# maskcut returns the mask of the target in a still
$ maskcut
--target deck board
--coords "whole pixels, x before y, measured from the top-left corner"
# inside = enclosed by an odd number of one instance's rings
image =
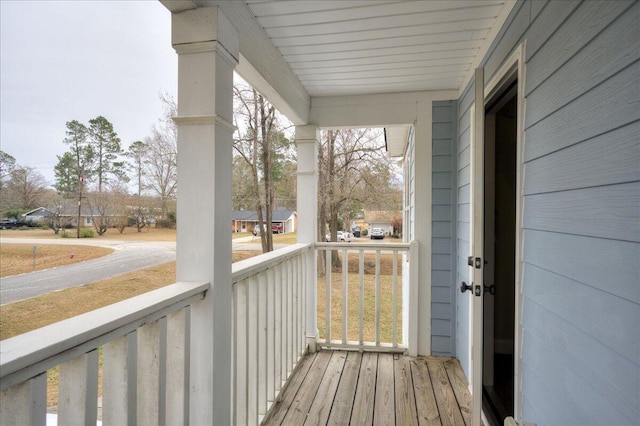
[[[451,359],[444,364],[460,410],[465,423],[467,426],[471,426],[471,410],[472,402],[470,394],[468,390],[466,377],[465,377],[462,369],[457,360]]]
[[[342,425],[349,424],[357,385],[361,361],[362,361],[362,354],[355,352],[348,352],[340,382],[338,387],[329,419],[328,424],[337,426]]]
[[[392,355],[378,357],[378,365],[375,396],[373,424],[383,426],[393,426],[395,423],[395,397],[394,374],[394,360]]]
[[[374,407],[376,388],[376,380],[378,357],[378,353],[365,353],[363,355],[353,408],[350,425],[369,425],[373,424]]]
[[[418,424],[415,391],[414,393],[413,382],[410,363],[408,357],[401,355],[394,355],[395,398],[396,416],[396,425],[405,425]]]
[[[441,417],[439,412],[434,393],[434,389],[426,361],[419,359],[413,359],[411,364],[418,417],[418,425],[437,426],[442,425]]]
[[[317,355],[308,373],[304,384],[297,393],[282,423],[287,424],[298,425],[303,424],[310,410],[318,391],[321,382],[328,365],[331,358],[331,353],[327,351],[320,351]]]
[[[456,359],[438,357],[411,357],[403,355],[384,353],[365,353],[323,350],[304,359],[285,390],[264,421],[265,425],[423,425],[469,425],[471,400],[468,390],[466,379]]]
[[[327,424],[331,411],[338,386],[344,367],[347,356],[346,352],[335,351],[332,355],[315,397],[315,402],[311,407],[307,416],[304,424],[310,426],[314,425]]]
[[[443,426],[465,426],[456,397],[450,383],[443,361],[441,360],[428,359],[427,364],[431,378],[438,409]]]
[[[271,408],[264,422],[266,424],[281,424],[289,409],[297,393],[301,387],[312,364],[313,364],[315,357],[310,357],[308,356],[303,358],[298,368],[289,380],[290,381],[282,393],[278,395],[278,399]]]

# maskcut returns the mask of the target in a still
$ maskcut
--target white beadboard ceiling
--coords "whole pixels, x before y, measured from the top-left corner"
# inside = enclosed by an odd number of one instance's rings
[[[517,0],[159,0],[172,12],[209,6],[219,6],[232,21],[240,33],[240,52],[264,79],[273,83],[276,78],[285,81],[280,90],[292,85],[301,97],[354,95],[359,94],[407,92],[430,90],[459,90],[470,78]]]
[[[241,56],[237,71],[267,97],[296,124],[307,124],[312,99],[322,97],[447,90],[460,92],[472,76],[517,0],[215,0],[159,0],[172,12],[210,6],[219,6],[239,31]],[[387,147],[391,156],[402,155],[410,126],[386,126]]]
[[[311,96],[344,95],[449,89],[458,89],[468,78],[495,35],[506,14],[512,7],[514,1],[496,0],[392,1],[364,1],[354,0],[332,1],[279,1],[245,0],[253,15]]]

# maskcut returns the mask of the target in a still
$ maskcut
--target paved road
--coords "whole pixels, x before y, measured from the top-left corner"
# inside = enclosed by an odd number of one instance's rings
[[[42,245],[47,244],[70,245],[93,245],[111,248],[115,250],[112,254],[100,258],[65,266],[0,278],[0,304],[4,304],[33,297],[53,291],[86,284],[137,270],[176,260],[176,251],[175,242],[137,242],[64,239],[59,240],[16,238],[0,238],[0,245],[13,243],[20,244]],[[252,237],[233,240],[233,251],[242,250],[260,251],[261,247],[258,239],[254,241]],[[281,248],[286,245],[275,245],[275,249]]]
[[[50,244],[87,245],[97,245],[111,248],[115,250],[112,254],[99,258],[66,266],[59,267],[17,275],[0,278],[0,305],[28,298],[69,287],[81,285],[159,264],[175,260],[175,242],[138,242],[104,241],[52,240],[20,239],[0,239],[0,245],[14,243],[39,245]]]

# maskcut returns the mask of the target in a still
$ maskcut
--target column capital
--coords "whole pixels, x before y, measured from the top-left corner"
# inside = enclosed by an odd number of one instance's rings
[[[216,125],[220,126],[224,128],[231,133],[235,132],[236,128],[233,124],[219,115],[214,114],[212,115],[186,116],[176,116],[172,117],[172,119],[176,125],[180,126],[201,125]]]
[[[172,14],[172,45],[178,54],[184,54],[211,51],[219,51],[236,66],[239,60],[239,38],[238,31],[231,22],[217,6],[192,9]]]
[[[295,128],[295,139],[296,143],[308,143],[313,141],[318,142],[320,141],[320,130],[317,125],[308,124],[306,125],[297,125]]]

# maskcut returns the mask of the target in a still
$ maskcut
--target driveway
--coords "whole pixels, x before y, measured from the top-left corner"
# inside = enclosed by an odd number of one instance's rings
[[[114,249],[113,253],[103,257],[70,265],[0,278],[0,305],[45,294],[49,292],[82,285],[164,263],[176,260],[176,242],[101,241],[97,239],[54,239],[0,238],[0,245],[7,244],[19,244],[42,245],[48,244],[65,245],[89,245],[106,247]],[[233,240],[233,251],[245,250],[250,251],[261,251],[260,239],[247,238]],[[277,249],[287,246],[282,244],[276,244],[273,249]]]
[[[107,247],[114,249],[113,253],[103,257],[70,265],[0,278],[0,305],[40,295],[53,291],[85,284],[141,269],[175,260],[175,242],[133,242],[66,239],[54,240],[42,239],[2,238],[0,244],[22,244],[43,245],[47,244],[66,245],[90,245]]]

